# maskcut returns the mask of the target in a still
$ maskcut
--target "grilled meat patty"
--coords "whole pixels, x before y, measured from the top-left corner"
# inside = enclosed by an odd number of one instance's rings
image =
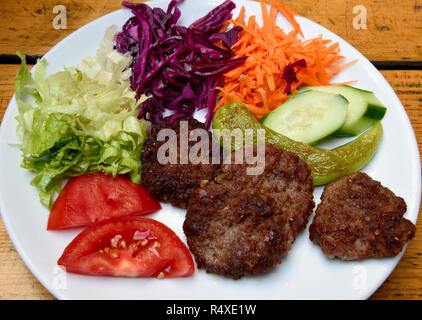
[[[145,143],[143,147],[141,161],[143,168],[142,176],[143,184],[157,200],[164,202],[168,202],[177,207],[186,208],[192,191],[208,181],[214,177],[218,171],[221,162],[219,159],[220,155],[216,152],[216,158],[213,162],[212,152],[213,148],[220,148],[218,142],[213,139],[211,133],[205,130],[204,125],[196,120],[191,118],[184,117],[175,120],[171,125],[164,124],[156,125],[153,129],[150,136]],[[198,150],[198,157],[201,163],[193,164],[188,156],[192,149],[201,138],[194,139],[195,129],[201,129],[204,141],[209,143],[209,149]],[[161,164],[158,158],[160,147],[164,150],[170,147],[176,152],[176,159],[175,163],[171,163]],[[158,137],[161,130],[168,129],[173,130],[176,134],[176,139],[167,138],[163,141],[159,141]],[[183,125],[186,125],[187,131],[187,136],[183,137]],[[187,149],[183,151],[182,144],[187,143]],[[186,157],[187,162],[183,163],[182,157]],[[165,155],[170,158],[170,150]]]
[[[205,186],[192,192],[185,221],[183,226],[189,247],[193,254],[199,268],[205,268],[207,272],[214,273],[237,279],[245,275],[261,274],[280,263],[283,256],[287,254],[296,235],[305,228],[314,206],[313,197],[313,183],[310,170],[307,165],[294,154],[270,144],[265,144],[265,171],[259,175],[248,175],[246,171],[247,164],[234,164],[233,152],[231,164],[223,164],[219,175]]]
[[[415,226],[403,216],[407,209],[405,201],[364,173],[355,173],[342,177],[326,186],[321,198],[321,202],[318,206],[315,217],[310,228],[310,238],[314,243],[319,244],[324,254],[330,258],[338,257],[344,260],[359,260],[372,257],[378,258],[397,255],[402,249],[406,242],[415,236]]]

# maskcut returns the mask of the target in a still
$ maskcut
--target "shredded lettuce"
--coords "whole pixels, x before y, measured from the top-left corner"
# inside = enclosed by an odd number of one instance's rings
[[[78,66],[66,68],[46,78],[46,59],[39,60],[35,66],[32,75],[27,66],[24,55],[17,53],[22,62],[15,81],[15,91],[19,114],[16,118],[18,122],[17,132],[22,142],[20,146],[23,156],[22,167],[37,174],[30,183],[39,189],[40,202],[51,209],[54,193],[60,191],[64,179],[90,172],[105,172],[113,175],[128,174],[134,183],[141,183],[141,168],[140,157],[143,144],[147,137],[148,122],[138,119],[139,105],[147,98],[143,95],[138,101],[130,87],[131,66],[132,58],[128,55],[124,55],[113,50],[113,38],[117,30],[117,26],[112,26],[106,32],[103,40],[97,51],[96,56],[85,58]]]

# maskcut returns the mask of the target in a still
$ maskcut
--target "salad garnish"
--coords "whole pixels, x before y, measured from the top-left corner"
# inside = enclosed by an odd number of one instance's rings
[[[113,39],[118,27],[112,26],[106,32],[103,40],[95,56],[85,58],[77,67],[67,67],[62,71],[46,77],[47,60],[43,59],[37,62],[32,76],[23,55],[19,54],[22,63],[16,77],[15,88],[17,105],[19,110],[17,130],[22,142],[20,147],[23,154],[23,167],[37,174],[30,183],[40,190],[39,195],[42,204],[50,208],[55,191],[60,191],[62,183],[66,178],[80,175],[89,172],[104,172],[115,176],[119,174],[128,174],[135,183],[141,183],[141,164],[139,160],[143,144],[147,136],[147,121],[138,120],[139,104],[147,98],[142,95],[137,100],[128,80],[131,74],[129,67],[133,58],[128,55],[124,55],[113,50]]]
[[[98,222],[112,218],[133,215],[146,215],[160,210],[161,206],[159,202],[152,197],[143,185],[135,184],[127,177],[121,176],[114,177],[101,173],[90,173],[69,179],[52,206],[47,226],[47,230],[56,230],[87,226]]]
[[[234,54],[230,48],[237,40],[240,27],[225,30],[227,21],[232,18],[232,11],[236,6],[233,1],[228,0],[188,27],[177,25],[181,13],[177,5],[184,1],[174,0],[169,3],[167,11],[157,8],[152,8],[143,3],[135,4],[127,2],[121,3],[126,7],[132,10],[133,16],[124,25],[121,32],[116,36],[116,50],[124,54],[129,52],[133,58],[131,84],[138,97],[144,94],[150,98],[142,103],[140,109],[140,117],[155,123],[170,123],[176,118],[183,116],[191,116],[198,110],[207,109],[206,122],[206,127],[209,128],[216,104],[216,98],[215,89],[222,74],[241,64],[247,59],[243,56],[239,56],[233,59]]]
[[[329,85],[329,81],[337,73],[356,62],[353,61],[341,64],[344,59],[340,54],[339,44],[331,41],[322,39],[322,36],[307,40],[303,40],[299,36],[302,32],[294,17],[297,13],[276,1],[271,1],[272,5],[268,13],[266,1],[260,0],[263,19],[263,25],[259,27],[254,14],[245,23],[245,7],[242,8],[238,17],[232,21],[235,27],[240,27],[244,30],[239,33],[239,39],[232,47],[236,58],[248,56],[244,64],[238,66],[225,74],[221,84],[218,88],[219,92],[218,96],[220,100],[215,110],[228,103],[234,101],[242,102],[257,118],[261,118],[271,111],[279,106],[289,98],[288,93],[297,93],[297,88],[303,86],[322,86]],[[276,19],[279,13],[287,17],[295,29],[287,33],[276,24]]]
[[[374,156],[383,137],[383,128],[380,121],[376,122],[371,128],[352,141],[348,143],[331,150],[316,147],[301,142],[295,141],[285,136],[270,129],[260,122],[242,103],[237,102],[233,102],[224,106],[217,111],[213,120],[213,129],[219,129],[221,133],[225,129],[239,129],[244,133],[247,130],[252,130],[254,142],[258,141],[258,130],[265,130],[265,141],[283,148],[283,149],[294,153],[310,167],[313,179],[315,185],[323,185],[331,182],[342,176],[356,172],[363,168]],[[232,149],[241,147],[234,142]]]

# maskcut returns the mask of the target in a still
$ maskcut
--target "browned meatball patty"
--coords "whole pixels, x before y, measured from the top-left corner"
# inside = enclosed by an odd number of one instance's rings
[[[169,202],[173,205],[179,207],[186,208],[191,192],[215,176],[220,166],[220,160],[212,160],[212,144],[218,145],[218,142],[213,140],[211,132],[206,131],[203,124],[194,119],[184,117],[176,120],[170,125],[165,124],[157,125],[153,128],[150,136],[144,144],[142,152],[141,161],[143,168],[142,176],[143,184],[158,201]],[[207,136],[209,147],[207,154],[202,155],[198,150],[201,159],[207,159],[208,164],[203,162],[196,164],[192,164],[188,156],[188,163],[184,164],[181,160],[180,135],[181,122],[187,122],[188,134],[191,135],[194,129],[203,129]],[[175,164],[161,164],[158,160],[157,154],[160,147],[166,143],[177,150],[177,160]],[[177,140],[172,142],[168,138],[164,141],[158,141],[157,137],[161,129],[173,129],[177,134]],[[195,146],[200,139],[188,141],[188,152],[183,155],[188,155],[192,147]]]
[[[402,198],[397,196],[391,191],[372,179],[366,173],[355,173],[349,176],[345,176],[326,186],[321,198],[321,202],[318,206],[314,220],[310,228],[310,238],[314,243],[319,244],[324,254],[330,258],[338,257],[344,260],[359,260],[372,257],[378,258],[397,255],[402,249],[406,242],[415,236],[415,226],[408,220],[402,217],[406,210],[406,203]]]
[[[193,254],[199,268],[205,268],[207,272],[220,274],[237,280],[245,275],[262,274],[281,262],[282,257],[287,254],[297,233],[306,227],[308,219],[314,207],[313,196],[313,183],[310,170],[307,165],[294,154],[270,144],[266,144],[265,163],[264,173],[257,175],[246,175],[246,164],[224,164],[221,168],[222,173],[206,186],[194,191],[190,200],[186,217],[183,227],[189,247]]]

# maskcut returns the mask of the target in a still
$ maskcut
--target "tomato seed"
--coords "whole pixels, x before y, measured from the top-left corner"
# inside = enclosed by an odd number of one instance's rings
[[[111,246],[117,248],[117,247],[119,240],[123,237],[120,235],[116,235],[115,237],[110,240]]]

